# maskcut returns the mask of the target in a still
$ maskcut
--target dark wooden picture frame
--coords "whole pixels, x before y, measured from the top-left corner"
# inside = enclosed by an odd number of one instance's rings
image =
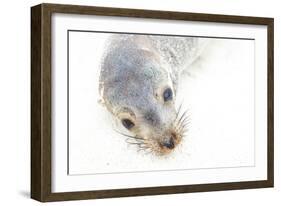
[[[211,191],[257,188],[273,187],[274,179],[274,146],[273,142],[274,128],[274,102],[273,49],[274,43],[273,39],[274,33],[274,20],[269,18],[220,15],[176,12],[127,9],[69,5],[47,4],[41,4],[31,8],[31,197],[42,202],[54,201],[117,197],[147,195]],[[51,44],[51,16],[55,13],[62,13],[86,15],[92,15],[147,18],[196,21],[205,22],[212,22],[233,23],[257,25],[263,25],[267,26],[267,52],[268,56],[267,65],[267,143],[267,180],[224,183],[155,187],[143,188],[88,191],[75,192],[53,193],[51,190],[51,180],[52,176],[51,167],[51,123],[52,119],[51,110]]]

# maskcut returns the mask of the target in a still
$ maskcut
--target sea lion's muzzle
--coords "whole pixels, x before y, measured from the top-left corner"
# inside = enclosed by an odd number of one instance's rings
[[[182,129],[178,129],[180,130],[174,130],[171,132],[167,132],[169,133],[157,139],[158,145],[158,147],[153,147],[153,148],[157,154],[162,155],[168,154],[172,152],[180,143],[184,134],[184,130]]]
[[[174,105],[170,105],[170,109],[164,113],[163,109],[157,112],[150,110],[150,112],[145,112],[145,115],[140,116],[143,117],[137,121],[133,119],[131,123],[125,122],[123,124],[130,132],[133,136],[127,135],[129,137],[127,142],[132,144],[138,146],[140,150],[148,151],[155,154],[160,156],[168,154],[175,150],[180,143],[186,131],[186,127],[188,123],[188,117],[186,112],[180,114],[180,108],[177,112],[175,108],[174,110]]]

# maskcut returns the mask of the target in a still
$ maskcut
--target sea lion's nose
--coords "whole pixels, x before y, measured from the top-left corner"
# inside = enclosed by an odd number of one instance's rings
[[[169,141],[164,142],[162,145],[167,148],[169,149],[173,149],[175,146],[175,144],[173,138],[172,137],[167,140]]]

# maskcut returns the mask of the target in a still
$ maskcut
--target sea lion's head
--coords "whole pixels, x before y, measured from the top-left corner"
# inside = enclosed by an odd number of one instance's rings
[[[131,135],[126,135],[129,143],[138,145],[140,149],[148,150],[158,155],[162,155],[167,154],[174,150],[181,141],[184,134],[186,113],[180,114],[179,108],[177,110],[175,105],[176,95],[176,84],[173,80],[172,74],[169,70],[168,66],[164,64],[160,57],[153,50],[137,47],[131,44],[121,45],[108,51],[103,59],[102,68],[100,76],[100,89],[103,100],[106,107],[129,132]]]

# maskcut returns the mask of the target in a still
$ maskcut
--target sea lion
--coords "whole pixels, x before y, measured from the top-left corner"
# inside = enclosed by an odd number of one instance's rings
[[[188,116],[186,111],[182,112],[175,105],[178,83],[181,72],[190,66],[200,54],[204,43],[201,38],[189,37],[125,34],[113,34],[108,41],[101,63],[101,68],[99,80],[99,89],[101,98],[103,103],[109,112],[127,129],[130,134],[123,134],[129,138],[129,143],[138,145],[139,149],[148,150],[155,154],[160,155],[168,154],[175,149],[182,139],[186,131],[186,127],[188,122]]]

